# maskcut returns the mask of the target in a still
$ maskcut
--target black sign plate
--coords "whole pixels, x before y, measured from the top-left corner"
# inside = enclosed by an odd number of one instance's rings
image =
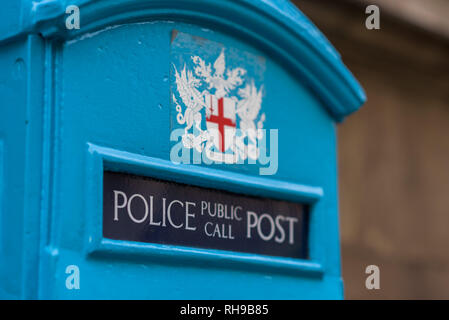
[[[150,243],[177,245],[210,249],[215,249],[304,259],[308,259],[308,219],[307,206],[303,204],[241,195],[223,191],[182,184],[127,174],[105,171],[104,176],[103,205],[103,236],[110,239],[136,241]]]

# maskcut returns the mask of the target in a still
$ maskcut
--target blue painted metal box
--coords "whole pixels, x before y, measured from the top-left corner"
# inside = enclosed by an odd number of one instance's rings
[[[76,299],[83,298],[211,299],[338,299],[343,297],[341,273],[337,204],[336,123],[359,108],[365,99],[362,89],[342,63],[338,54],[311,22],[287,0],[4,0],[0,12],[0,298]],[[245,199],[282,210],[296,205],[306,208],[307,220],[283,215],[280,218],[234,206],[228,219],[235,218],[232,231],[215,227],[212,220],[205,222],[202,237],[186,239],[195,234],[200,213],[195,202],[173,200],[170,204],[185,209],[186,221],[146,220],[153,217],[153,202],[163,201],[164,218],[170,216],[170,206],[165,206],[166,198],[154,199],[149,194],[130,194],[109,185],[117,183],[113,175],[126,174],[122,184],[128,188],[134,183],[145,190],[151,183],[156,193],[171,189],[170,197],[209,196],[245,204]],[[149,235],[155,228],[168,223],[165,233]],[[302,222],[301,240],[292,237]],[[115,222],[141,229],[124,230]],[[246,226],[238,225],[245,213]],[[222,238],[214,242],[205,236]],[[298,248],[288,246],[300,240]],[[79,8],[79,29],[76,22]]]

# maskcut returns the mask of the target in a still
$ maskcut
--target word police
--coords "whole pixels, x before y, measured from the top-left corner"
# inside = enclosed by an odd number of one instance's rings
[[[170,200],[164,197],[156,200],[154,195],[145,196],[139,193],[128,194],[120,190],[113,190],[114,195],[113,214],[113,220],[118,222],[122,219],[129,219],[136,224],[146,224],[154,228],[168,228],[181,229],[193,232],[202,232],[209,237],[233,240],[237,236],[233,232],[233,227],[237,226],[239,230],[244,230],[242,237],[249,239],[257,238],[267,242],[272,241],[280,244],[285,243],[294,244],[295,238],[295,225],[299,218],[279,214],[273,215],[266,213],[258,213],[251,210],[245,210],[239,205],[230,205],[217,202],[205,201],[183,201],[176,199]]]

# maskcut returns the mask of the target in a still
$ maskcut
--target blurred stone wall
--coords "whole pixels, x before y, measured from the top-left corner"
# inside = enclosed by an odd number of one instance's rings
[[[369,30],[365,28],[365,5],[355,5],[354,1],[298,0],[293,2],[319,27],[341,54],[345,63],[360,81],[367,93],[368,101],[361,110],[348,118],[338,127],[340,192],[340,214],[343,273],[346,299],[449,299],[449,42],[447,37],[400,19],[381,8],[381,30]],[[373,263],[380,267],[380,290],[366,290],[365,285],[365,267]],[[447,17],[449,12],[441,12]]]

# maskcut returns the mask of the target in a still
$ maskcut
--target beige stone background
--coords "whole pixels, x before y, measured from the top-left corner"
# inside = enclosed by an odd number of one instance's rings
[[[319,27],[341,54],[344,62],[359,80],[367,93],[368,101],[362,109],[348,118],[338,129],[339,156],[340,218],[342,246],[342,263],[346,299],[449,299],[449,0],[293,0],[295,4]],[[366,30],[365,25],[365,9],[368,4],[377,4],[380,9],[381,30]],[[380,290],[366,290],[365,285],[365,267],[373,263],[380,268]]]

